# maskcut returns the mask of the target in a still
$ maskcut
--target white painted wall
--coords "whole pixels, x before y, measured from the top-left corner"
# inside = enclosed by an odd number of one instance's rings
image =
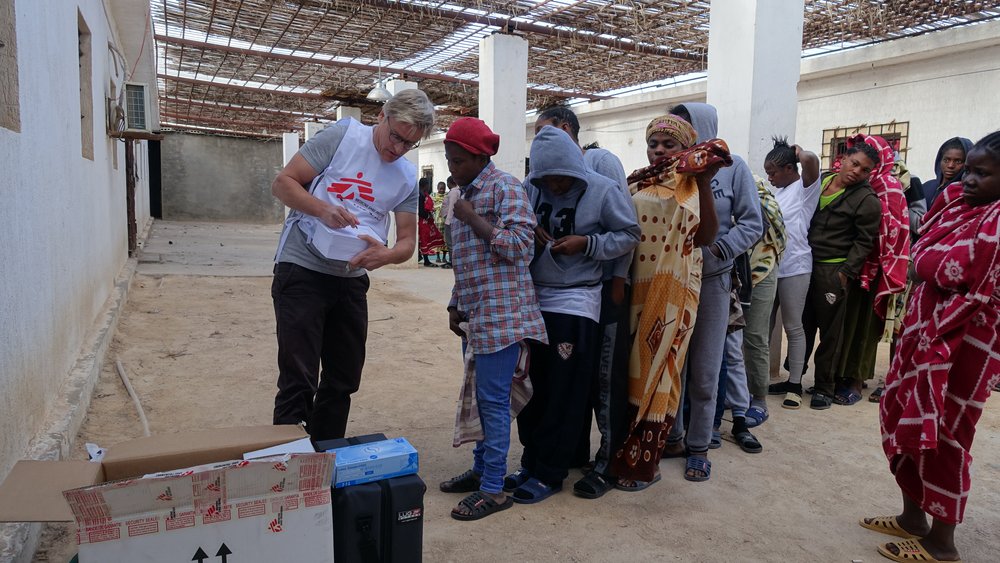
[[[833,54],[803,59],[799,84],[795,142],[819,153],[823,130],[843,126],[909,121],[908,168],[923,179],[933,178],[934,157],[941,142],[959,134],[975,141],[1000,127],[1000,103],[996,100],[1000,87],[1000,22],[989,23],[943,31]],[[580,144],[596,141],[619,156],[627,173],[646,164],[644,134],[647,123],[679,102],[707,100],[705,79],[662,90],[574,106],[581,122]],[[440,134],[420,145],[420,166],[433,166],[435,178],[448,176]],[[525,144],[530,147],[534,121],[534,115],[525,118]],[[763,162],[748,162],[756,174],[763,175]],[[520,178],[524,171],[510,171]]]
[[[56,396],[109,295],[127,257],[124,144],[106,136],[104,94],[113,72],[107,44],[137,33],[141,42],[143,27],[115,30],[115,16],[103,1],[24,0],[15,2],[21,133],[0,128],[0,258],[0,358],[0,479],[24,452],[31,438],[41,430],[48,403]],[[92,33],[92,66],[94,160],[82,158],[77,30],[78,9]],[[149,219],[148,188],[148,164],[145,142],[138,145],[137,213],[140,231]],[[137,56],[119,46],[131,65]]]

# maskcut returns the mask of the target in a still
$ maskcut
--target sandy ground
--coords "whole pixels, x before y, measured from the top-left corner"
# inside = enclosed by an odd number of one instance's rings
[[[539,505],[516,507],[478,522],[462,523],[447,516],[460,497],[438,492],[437,483],[468,468],[472,449],[451,447],[455,405],[461,376],[459,341],[448,331],[444,306],[451,284],[451,270],[411,269],[380,270],[372,274],[368,360],[361,390],[355,397],[348,430],[352,435],[376,432],[407,437],[421,452],[421,475],[426,482],[423,560],[437,562],[475,559],[489,561],[881,561],[874,547],[886,538],[856,525],[860,516],[896,513],[900,497],[880,449],[876,405],[867,402],[823,411],[780,409],[780,397],[772,397],[771,419],[755,431],[766,449],[759,455],[744,454],[731,440],[710,454],[714,473],[707,484],[683,481],[683,460],[664,460],[662,481],[642,493],[611,492],[599,500],[583,500],[567,491],[579,474],[572,471],[564,492]],[[146,245],[120,325],[73,455],[85,459],[83,443],[92,442],[106,446],[141,435],[140,421],[114,369],[115,358],[123,363],[143,404],[153,432],[270,423],[274,391],[276,350],[269,270],[278,227],[156,223]],[[1000,544],[1000,420],[993,397],[979,426],[973,486],[966,517],[956,536],[965,561],[996,561]],[[70,525],[49,525],[35,561],[67,562],[75,551]],[[510,455],[511,470],[516,469],[520,453],[515,434]],[[888,352],[881,349],[879,371],[886,368]]]

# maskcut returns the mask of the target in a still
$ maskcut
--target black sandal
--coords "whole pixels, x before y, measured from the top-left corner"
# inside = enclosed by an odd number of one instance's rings
[[[574,494],[583,498],[590,499],[596,499],[601,497],[616,485],[617,480],[594,471],[589,471],[579,480],[574,484],[573,489]]]
[[[743,432],[733,433],[733,438],[742,450],[747,453],[754,454],[762,452],[763,448],[758,439],[749,431],[741,431]]]
[[[459,504],[469,510],[469,513],[458,512],[457,507],[451,511],[451,516],[455,519],[463,521],[469,521],[481,519],[494,513],[510,508],[513,504],[513,500],[509,495],[503,503],[498,503],[480,491],[475,491],[463,499]]]
[[[442,492],[449,493],[468,493],[480,490],[481,480],[480,476],[470,469],[460,475],[446,481],[440,483],[439,487]]]

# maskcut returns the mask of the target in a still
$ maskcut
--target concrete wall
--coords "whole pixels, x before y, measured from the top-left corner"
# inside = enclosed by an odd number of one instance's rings
[[[179,133],[165,133],[165,138],[161,143],[162,208],[164,220],[228,221],[265,224],[282,222],[284,215],[284,207],[270,192],[271,183],[282,167],[282,145],[280,140],[266,141],[207,135]]]
[[[909,121],[909,149],[905,157],[910,170],[922,178],[933,177],[934,157],[941,142],[958,134],[975,140],[1000,127],[1000,107],[995,98],[1000,89],[1000,21],[933,33],[833,54],[802,59],[799,87],[795,142],[820,154],[823,129]],[[621,158],[627,173],[646,164],[644,134],[647,123],[676,103],[706,100],[706,80],[701,80],[658,91],[574,106],[581,123],[580,141],[582,145],[596,140]],[[443,134],[422,143],[418,155],[420,166],[433,166],[435,179],[448,177],[443,150]],[[534,115],[527,117],[525,141],[530,147]],[[753,171],[763,176],[763,162],[750,162]],[[524,171],[508,170],[520,178]]]
[[[57,396],[112,291],[115,279],[127,261],[127,242],[124,143],[106,136],[105,90],[117,75],[107,44],[115,44],[131,63],[140,57],[121,46],[119,36],[144,33],[144,27],[118,29],[114,13],[100,0],[15,2],[15,18],[18,60],[20,132],[0,127],[0,292],[0,474],[1,479],[24,453],[33,437],[46,429],[47,411]],[[83,110],[92,114],[93,159],[82,157],[80,73],[77,42],[79,17],[91,32],[91,105]],[[146,146],[138,143],[140,177],[137,186],[137,213],[140,230],[149,221]]]

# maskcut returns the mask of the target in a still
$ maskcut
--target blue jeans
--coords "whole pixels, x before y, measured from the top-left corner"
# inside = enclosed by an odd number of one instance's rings
[[[476,398],[483,431],[484,439],[475,443],[474,454],[473,471],[481,476],[481,491],[497,495],[502,491],[503,481],[507,471],[507,458],[510,442],[510,400],[511,386],[520,350],[516,343],[494,353],[475,355],[476,385]]]

